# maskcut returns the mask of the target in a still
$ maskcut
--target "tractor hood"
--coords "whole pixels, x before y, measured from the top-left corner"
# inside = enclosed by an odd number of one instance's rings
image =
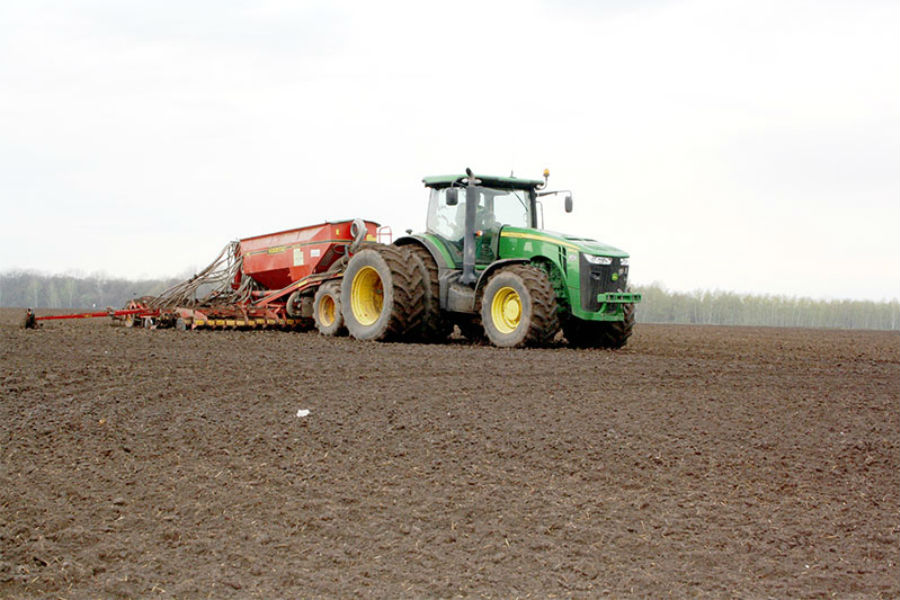
[[[629,254],[617,248],[592,239],[541,230],[512,227],[503,227],[500,237],[507,238],[519,238],[527,240],[532,240],[559,245],[586,254],[616,258],[628,258]]]
[[[613,257],[616,258],[625,258],[629,256],[626,252],[613,246],[588,238],[583,238],[555,233],[551,233],[551,235],[558,237],[567,242],[578,246],[580,251],[589,254]]]

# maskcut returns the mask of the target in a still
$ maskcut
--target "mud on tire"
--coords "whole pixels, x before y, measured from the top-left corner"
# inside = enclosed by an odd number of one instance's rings
[[[351,336],[361,340],[401,340],[414,335],[420,329],[423,317],[425,289],[422,273],[407,251],[397,247],[387,246],[371,246],[358,251],[349,261],[341,285],[341,312],[345,325]]]
[[[342,336],[347,334],[347,330],[344,324],[341,305],[341,287],[339,282],[328,282],[319,287],[313,301],[313,316],[316,329],[325,336]]]
[[[424,342],[439,342],[445,340],[452,330],[453,325],[445,319],[440,306],[440,295],[439,272],[437,264],[434,258],[426,248],[417,244],[411,244],[400,247],[410,253],[413,263],[417,265],[423,276],[424,293],[423,302],[423,315],[417,337]]]
[[[514,265],[499,271],[492,276],[485,287],[481,302],[481,316],[486,336],[494,345],[502,347],[537,346],[549,344],[560,329],[556,296],[547,274],[539,268],[529,265]]]

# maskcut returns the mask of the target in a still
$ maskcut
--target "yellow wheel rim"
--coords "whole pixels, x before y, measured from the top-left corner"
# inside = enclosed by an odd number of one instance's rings
[[[383,285],[379,274],[373,267],[365,266],[356,273],[353,279],[351,287],[351,308],[354,316],[361,325],[366,326],[374,324],[380,316],[383,308]]]
[[[324,295],[321,299],[319,304],[318,311],[319,322],[325,326],[329,326],[333,324],[335,320],[335,301],[331,295]]]
[[[491,304],[491,314],[494,326],[500,333],[509,334],[516,330],[519,324],[522,313],[522,306],[519,294],[512,287],[503,287],[494,294]]]

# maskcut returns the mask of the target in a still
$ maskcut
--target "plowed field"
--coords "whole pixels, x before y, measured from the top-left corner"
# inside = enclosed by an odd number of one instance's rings
[[[641,325],[623,351],[584,351],[565,348],[504,350],[457,341],[444,345],[382,344],[275,331],[154,331],[117,328],[105,319],[48,324],[36,331],[20,329],[21,311],[0,312],[0,598],[161,598],[438,597],[543,598],[598,597],[897,598],[900,590],[900,342],[897,333]]]

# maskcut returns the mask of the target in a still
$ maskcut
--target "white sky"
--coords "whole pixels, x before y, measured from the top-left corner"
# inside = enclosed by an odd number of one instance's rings
[[[95,273],[131,277],[180,275],[208,264],[228,240],[357,215],[391,225],[395,233],[423,229],[426,196],[421,177],[473,168],[476,172],[537,178],[545,166],[551,169],[550,188],[574,190],[575,212],[566,216],[559,201],[544,206],[548,229],[592,237],[632,253],[632,281],[684,291],[702,289],[832,298],[889,299],[900,297],[900,2],[892,1],[704,0],[453,2],[346,2],[238,1],[2,0],[0,12],[0,270],[26,268],[51,273]]]

